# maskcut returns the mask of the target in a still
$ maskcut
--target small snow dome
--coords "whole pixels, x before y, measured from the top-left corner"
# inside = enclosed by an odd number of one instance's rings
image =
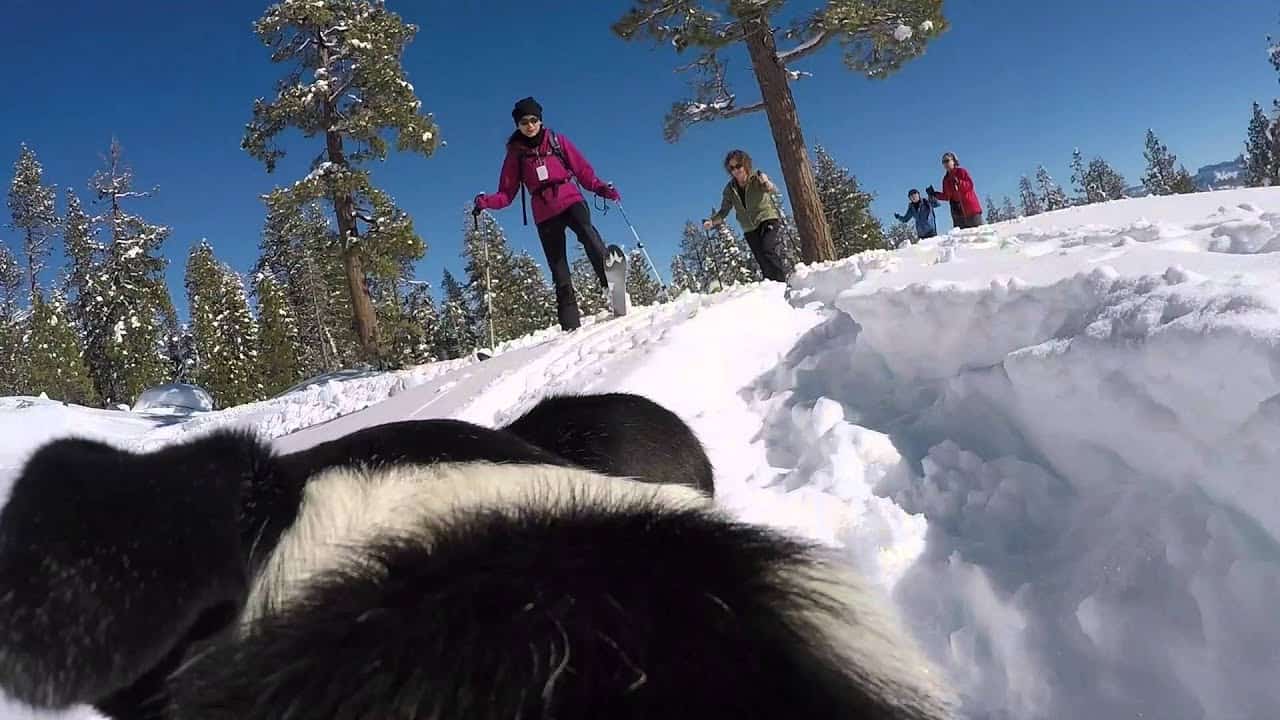
[[[186,383],[167,383],[148,388],[139,394],[132,409],[135,412],[144,412],[156,414],[187,414],[199,412],[210,412],[214,409],[211,395],[201,387]]]

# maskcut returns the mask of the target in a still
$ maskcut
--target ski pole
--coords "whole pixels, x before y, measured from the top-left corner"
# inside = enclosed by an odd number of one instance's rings
[[[665,294],[667,287],[647,252],[634,226],[629,219],[620,201],[615,201],[618,206],[620,212],[636,240],[638,249],[640,249],[645,258],[648,265],[658,281]]]
[[[483,237],[484,249],[485,279],[486,289],[487,321],[489,337],[489,350],[494,351],[496,346],[493,322],[493,315],[491,293],[490,268],[488,239]],[[473,211],[473,226],[476,234],[479,235],[479,225],[478,220],[480,213],[478,208]]]

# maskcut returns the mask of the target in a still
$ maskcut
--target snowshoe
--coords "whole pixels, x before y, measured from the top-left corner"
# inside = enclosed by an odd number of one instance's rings
[[[614,316],[621,316],[627,313],[629,300],[626,290],[626,254],[619,245],[608,245],[604,262],[605,274],[608,281],[608,298],[611,310]]]

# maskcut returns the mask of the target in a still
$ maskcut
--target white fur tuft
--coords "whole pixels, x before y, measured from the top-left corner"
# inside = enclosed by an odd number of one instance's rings
[[[848,564],[828,555],[812,565],[782,568],[777,581],[785,587],[795,588],[804,598],[816,598],[821,605],[806,612],[798,619],[810,625],[838,659],[836,663],[857,677],[857,682],[890,704],[912,710],[920,717],[948,717],[957,701],[949,681],[921,649],[884,596],[861,577]]]
[[[311,577],[361,558],[361,549],[380,538],[411,534],[425,539],[426,520],[443,518],[456,511],[482,509],[516,511],[574,506],[627,507],[657,504],[674,509],[707,508],[710,502],[700,492],[684,486],[649,484],[567,467],[469,462],[426,465],[404,465],[370,470],[357,467],[333,468],[312,478],[306,486],[297,517],[254,582],[242,621],[246,623],[279,611],[302,592]]]

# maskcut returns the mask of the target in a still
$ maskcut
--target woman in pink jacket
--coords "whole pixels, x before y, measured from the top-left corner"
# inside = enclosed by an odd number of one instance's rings
[[[490,195],[482,194],[475,197],[476,213],[483,209],[496,210],[509,206],[520,191],[523,209],[525,189],[529,193],[538,234],[552,275],[557,301],[557,314],[561,328],[567,331],[580,327],[580,317],[566,253],[566,229],[571,229],[584,248],[603,289],[608,287],[604,266],[605,244],[591,221],[590,210],[582,194],[572,181],[576,179],[583,188],[607,199],[617,201],[621,197],[614,187],[598,178],[590,164],[568,139],[544,127],[542,121],[542,107],[530,96],[517,102],[511,114],[518,128],[508,140],[497,192]]]

